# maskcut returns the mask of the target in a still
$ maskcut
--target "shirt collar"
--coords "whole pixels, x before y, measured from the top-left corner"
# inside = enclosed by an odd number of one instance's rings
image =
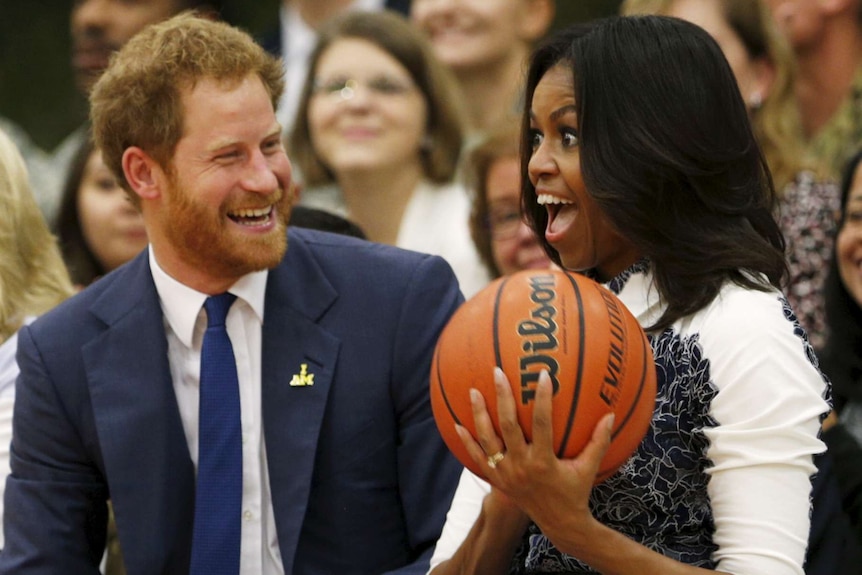
[[[163,313],[168,323],[181,342],[188,347],[192,347],[192,343],[195,325],[201,309],[208,295],[188,287],[170,276],[159,266],[151,246],[149,246],[149,260],[153,278],[160,301]],[[264,303],[268,270],[249,273],[243,276],[227,290],[250,307],[259,322],[263,323]]]

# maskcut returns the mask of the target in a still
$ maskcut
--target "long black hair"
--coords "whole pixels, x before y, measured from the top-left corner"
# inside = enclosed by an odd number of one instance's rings
[[[551,258],[560,264],[559,254],[543,239],[548,213],[539,205],[526,169],[530,160],[529,115],[536,86],[548,70],[560,63],[571,68],[574,80],[574,95],[578,121],[580,163],[586,188],[615,229],[649,259],[658,292],[668,307],[651,329],[662,329],[709,304],[728,280],[748,288],[762,290],[780,286],[787,273],[783,237],[772,215],[776,197],[770,173],[752,130],[735,78],[718,44],[699,27],[675,18],[656,16],[614,17],[569,28],[550,38],[532,54],[527,77],[521,148],[524,211]]]
[[[78,197],[87,163],[95,148],[92,138],[92,134],[88,131],[72,160],[63,188],[59,209],[54,226],[58,237],[62,255],[74,284],[81,286],[87,286],[106,271],[89,246],[83,234],[78,206]]]
[[[823,370],[832,380],[836,408],[840,411],[847,399],[862,399],[862,308],[847,290],[841,279],[839,271],[837,254],[834,250],[824,289],[825,309],[829,333],[821,357]],[[847,202],[851,190],[855,173],[862,162],[862,151],[855,154],[846,165],[841,182],[841,215],[838,228],[839,232],[845,224]]]

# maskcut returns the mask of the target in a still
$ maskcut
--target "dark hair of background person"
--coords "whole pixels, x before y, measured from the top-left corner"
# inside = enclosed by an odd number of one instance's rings
[[[406,70],[425,100],[427,111],[426,131],[430,144],[422,153],[423,168],[427,178],[436,183],[446,183],[454,177],[462,149],[464,117],[459,101],[453,96],[457,91],[455,80],[444,66],[438,62],[431,47],[421,33],[400,14],[390,11],[375,12],[350,12],[333,19],[320,30],[318,42],[309,59],[309,69],[300,99],[294,128],[289,137],[289,156],[300,169],[306,188],[333,183],[336,177],[323,163],[313,146],[308,115],[309,102],[314,92],[314,83],[320,58],[332,44],[341,39],[360,39],[370,42],[399,62]]]
[[[546,208],[538,204],[527,171],[531,153],[530,107],[536,86],[547,71],[560,62],[573,68],[581,170],[586,187],[613,226],[650,260],[658,290],[668,308],[650,329],[665,329],[675,321],[702,308],[715,298],[727,280],[750,289],[767,290],[762,274],[777,288],[787,275],[783,237],[772,215],[776,199],[769,170],[749,124],[747,111],[730,68],[719,46],[706,32],[693,24],[661,16],[636,16],[576,26],[550,38],[532,56],[527,77],[521,149],[523,199],[527,218],[553,261],[560,264],[560,257],[543,236],[548,218]],[[631,31],[634,22],[656,28],[649,42]]]
[[[83,144],[73,158],[63,189],[56,221],[54,224],[62,255],[74,284],[82,286],[89,285],[94,280],[106,272],[88,246],[83,234],[78,206],[78,196],[87,163],[94,149],[92,135],[89,133]]]
[[[500,159],[510,157],[519,158],[520,130],[518,124],[507,124],[491,133],[479,144],[469,152],[463,165],[463,175],[468,188],[472,193],[471,212],[469,221],[471,236],[481,259],[493,278],[501,277],[501,273],[493,258],[492,238],[489,219],[488,189],[487,180],[492,165]]]
[[[831,378],[836,409],[840,412],[846,400],[851,398],[862,400],[862,320],[862,308],[847,290],[840,277],[837,255],[833,254],[824,290],[826,318],[830,329],[826,344],[821,354],[822,370]],[[844,226],[846,215],[846,203],[852,187],[854,175],[862,160],[862,149],[847,162],[841,181],[841,216],[838,226],[839,230]]]
[[[289,225],[297,227],[319,230],[350,236],[362,239],[367,239],[364,231],[355,223],[345,218],[324,210],[298,205],[294,205],[291,209],[289,221]]]
[[[223,4],[222,0],[180,0],[180,4],[186,9],[212,10],[218,13],[222,11]]]

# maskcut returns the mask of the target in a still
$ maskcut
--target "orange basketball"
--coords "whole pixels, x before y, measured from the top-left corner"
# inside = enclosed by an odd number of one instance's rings
[[[587,444],[599,420],[610,411],[616,413],[611,444],[600,466],[597,483],[612,475],[632,454],[644,437],[653,414],[656,391],[656,373],[649,341],[636,319],[611,291],[582,275],[552,270],[526,270],[494,281],[458,309],[440,335],[431,368],[431,398],[434,417],[448,447],[462,463],[481,478],[485,475],[471,460],[453,425],[458,422],[476,436],[468,390],[472,387],[482,392],[499,436],[492,367],[499,366],[509,378],[518,410],[518,418],[527,439],[531,439],[533,401],[539,373],[548,370],[554,387],[553,408],[554,447],[559,457],[576,457]]]

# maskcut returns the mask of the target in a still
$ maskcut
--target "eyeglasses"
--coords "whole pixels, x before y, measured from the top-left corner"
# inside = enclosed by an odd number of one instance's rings
[[[405,95],[413,91],[416,87],[409,80],[380,75],[367,80],[361,81],[354,78],[337,77],[326,79],[316,79],[313,84],[313,93],[329,96],[335,96],[342,100],[348,100],[354,97],[357,89],[362,86],[368,90],[370,94],[381,97],[397,97]]]
[[[486,223],[491,235],[494,240],[506,240],[514,238],[517,234],[523,221],[522,215],[519,209],[514,206],[491,207],[486,218]]]

